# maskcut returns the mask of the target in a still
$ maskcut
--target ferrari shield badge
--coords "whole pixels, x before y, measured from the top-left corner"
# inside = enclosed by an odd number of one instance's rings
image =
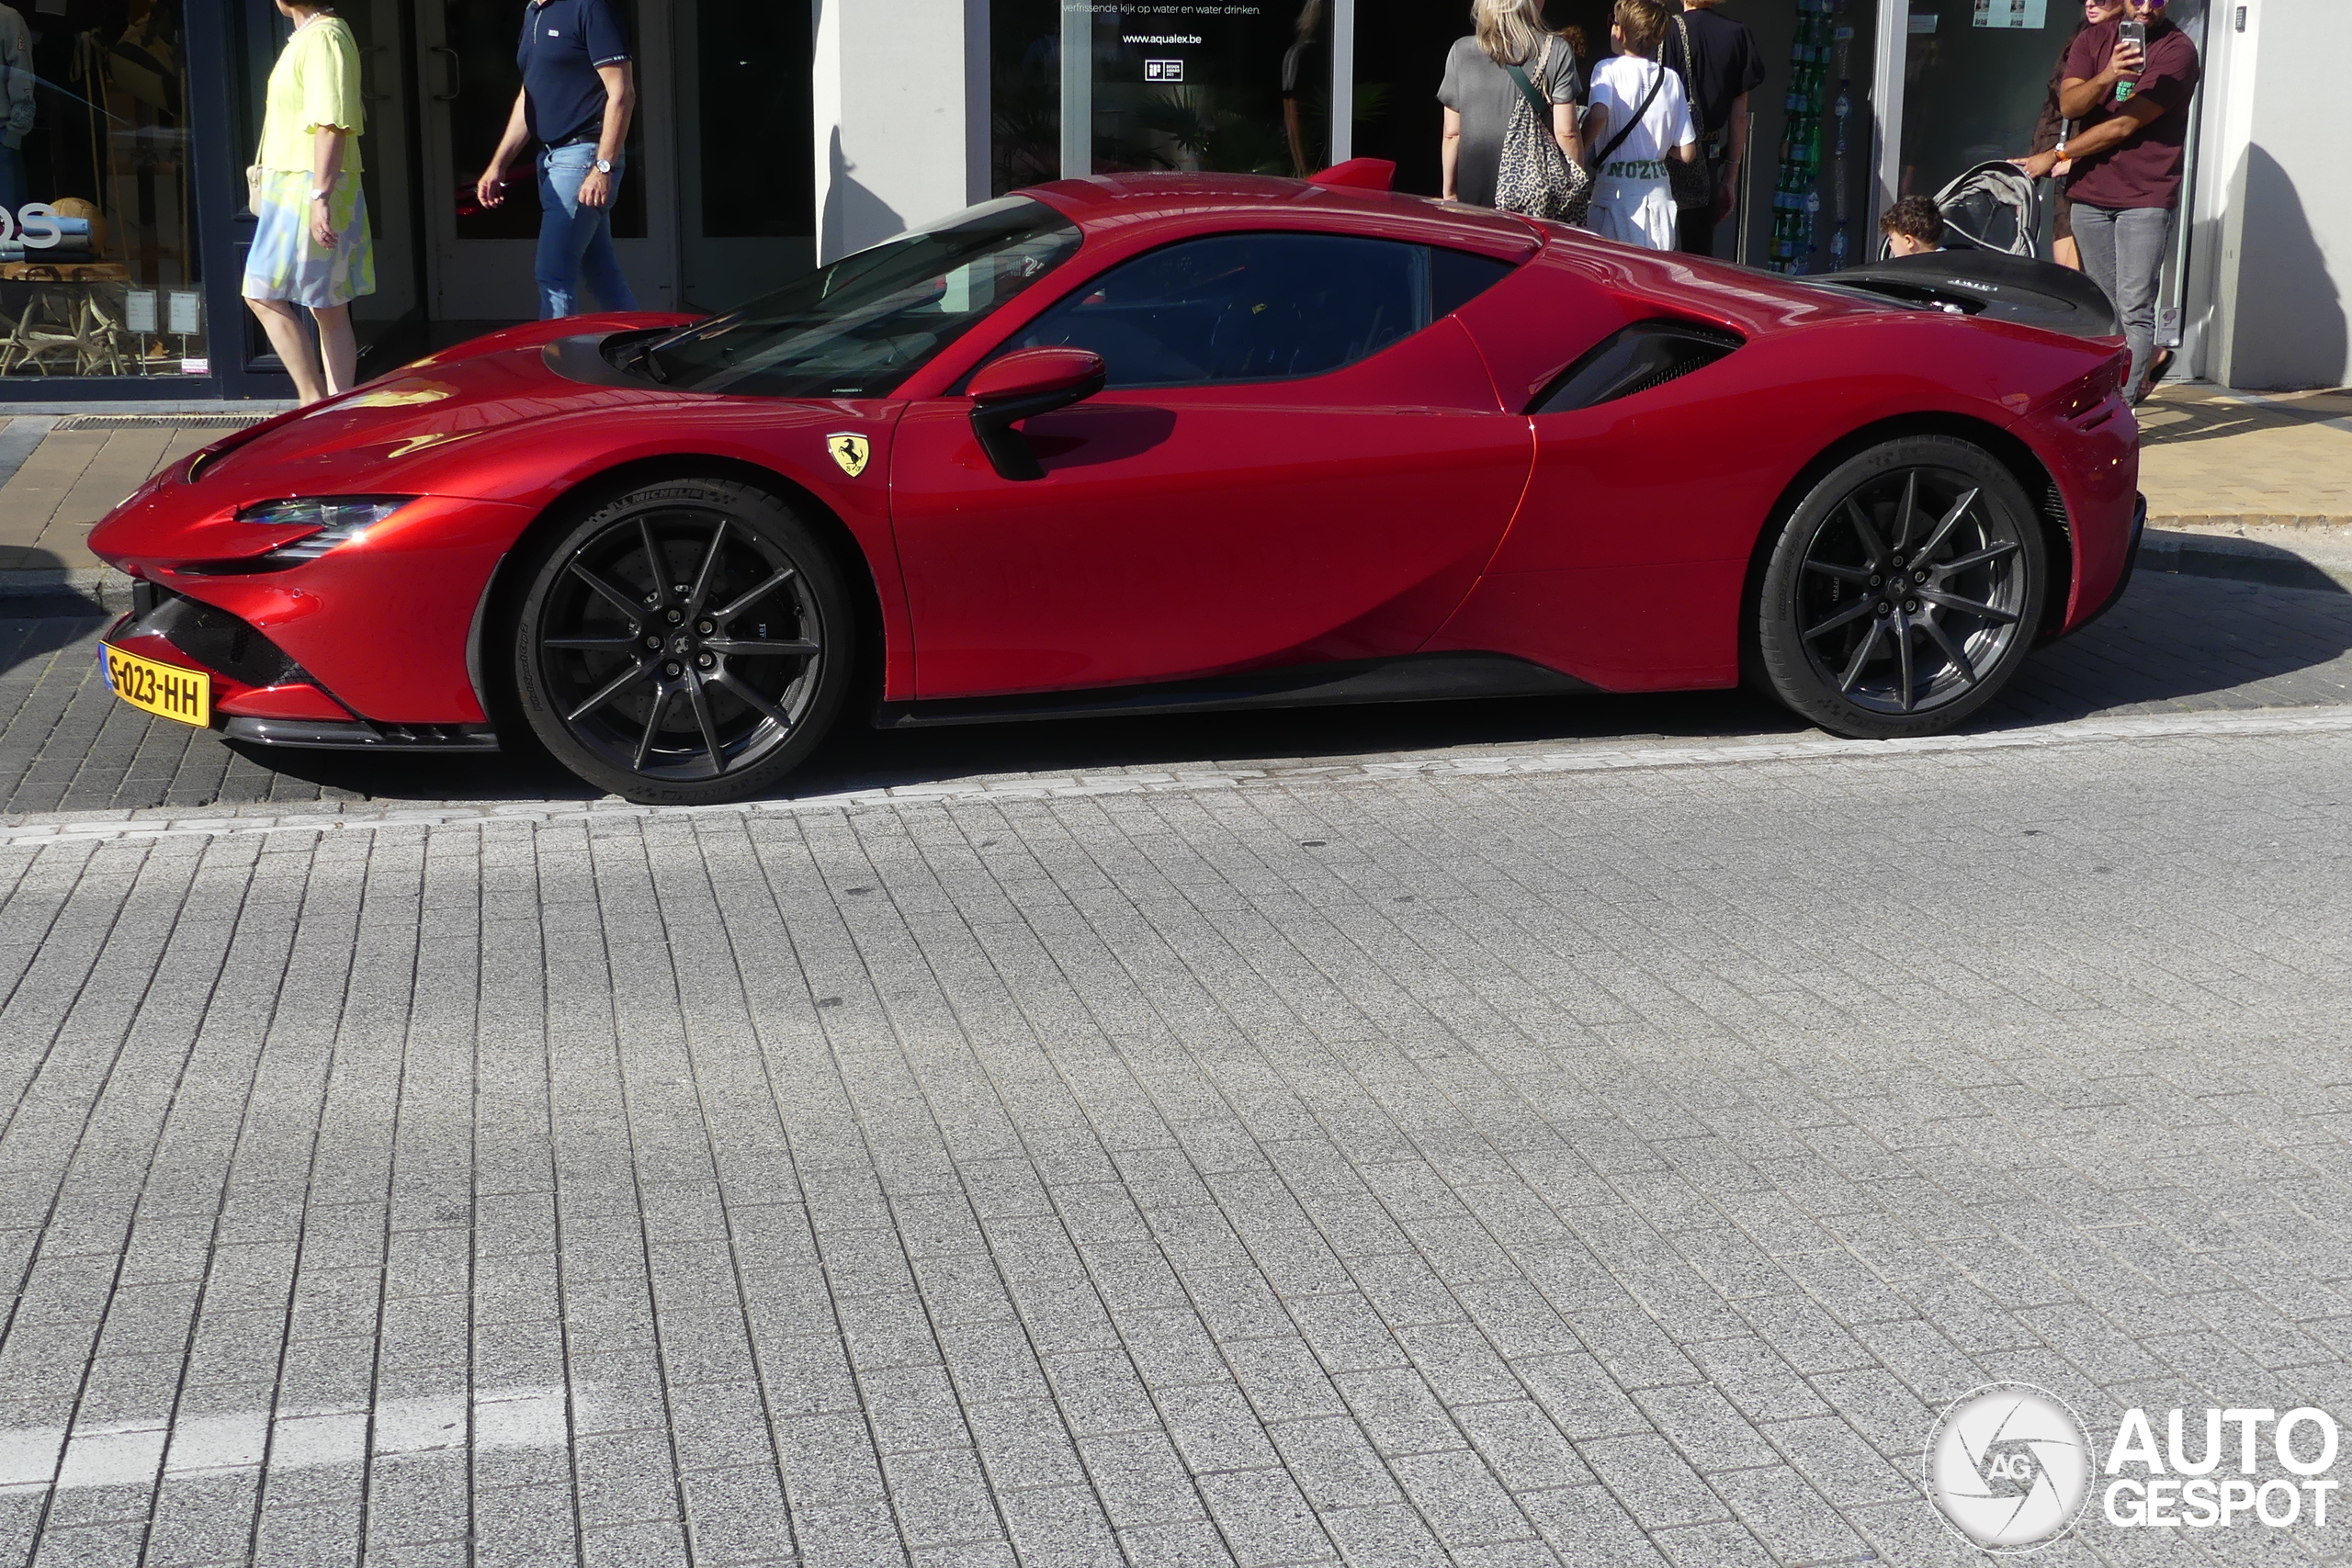
[[[831,434],[827,438],[828,448],[835,461],[846,475],[852,478],[859,477],[866,467],[870,455],[870,443],[865,435],[852,433]]]

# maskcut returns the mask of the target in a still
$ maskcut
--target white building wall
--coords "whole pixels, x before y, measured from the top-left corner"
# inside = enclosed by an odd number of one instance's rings
[[[987,0],[812,0],[815,29],[814,95],[818,260],[828,262],[987,197],[989,179]]]
[[[2335,387],[2352,380],[2352,0],[2215,0],[2209,25],[2208,101],[2197,198],[2199,255],[2189,298],[2209,301],[2198,368],[2210,379],[2248,390]]]

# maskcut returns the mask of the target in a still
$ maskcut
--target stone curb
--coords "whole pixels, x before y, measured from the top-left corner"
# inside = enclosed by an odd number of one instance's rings
[[[2150,517],[2150,527],[2169,529],[2225,528],[2352,529],[2352,515],[2245,513],[2222,513],[2218,514],[2178,514]]]
[[[87,568],[0,570],[0,619],[19,619],[90,616],[129,609],[133,580],[110,567]]]
[[[0,849],[302,833],[334,834],[394,829],[587,827],[629,821],[691,824],[884,810],[1395,782],[1417,779],[1501,779],[1814,762],[1877,762],[1906,757],[2030,750],[2075,746],[2352,733],[2352,705],[2318,707],[2130,716],[1904,739],[1852,740],[1821,736],[1637,746],[1591,742],[1550,751],[1442,756],[1347,762],[1192,767],[935,782],[714,806],[639,806],[617,799],[463,804],[321,803],[313,807],[166,807],[0,816]]]

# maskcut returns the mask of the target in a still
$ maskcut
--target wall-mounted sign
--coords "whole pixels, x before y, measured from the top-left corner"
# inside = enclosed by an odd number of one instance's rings
[[[35,250],[51,249],[62,243],[70,227],[85,236],[89,233],[89,220],[62,220],[51,205],[44,203],[28,203],[12,212],[0,207],[0,243],[15,243]]]
[[[1973,23],[1975,27],[2041,30],[2046,24],[2047,0],[1974,0]]]

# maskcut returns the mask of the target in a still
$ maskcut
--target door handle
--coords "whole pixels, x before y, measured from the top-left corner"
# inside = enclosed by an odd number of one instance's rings
[[[385,100],[390,96],[380,88],[380,67],[377,65],[375,57],[384,52],[387,46],[371,45],[361,49],[362,78],[361,96],[366,100],[379,102]]]
[[[450,72],[450,89],[447,93],[435,96],[435,101],[447,103],[457,101],[462,91],[462,62],[458,51],[447,46],[428,46],[429,51],[445,55],[448,58]]]

